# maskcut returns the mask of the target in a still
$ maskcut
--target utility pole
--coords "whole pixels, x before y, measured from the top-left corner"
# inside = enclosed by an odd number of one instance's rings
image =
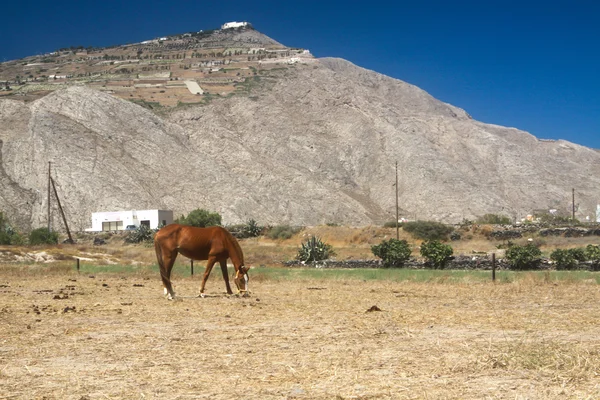
[[[396,232],[397,240],[399,240],[399,218],[398,199],[398,163],[397,160],[395,164],[396,180],[395,184],[396,188]]]
[[[50,216],[50,212],[51,206],[50,208],[51,190],[51,163],[49,160],[48,165],[48,178],[47,199],[47,226],[48,232],[50,232],[51,226]]]
[[[74,244],[67,222],[66,217],[59,199],[53,179],[51,179],[51,182],[52,186],[57,202],[63,221],[64,224],[67,232],[68,238],[69,243]]]
[[[573,187],[572,192],[572,218],[574,224],[575,222],[575,190]]]

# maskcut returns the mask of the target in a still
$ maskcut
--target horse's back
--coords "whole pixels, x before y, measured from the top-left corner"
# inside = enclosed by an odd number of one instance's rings
[[[176,251],[189,258],[200,260],[208,259],[209,256],[223,257],[228,258],[232,235],[226,229],[217,226],[202,228],[185,225],[175,224],[170,224],[160,229],[155,236],[155,243],[169,251]]]

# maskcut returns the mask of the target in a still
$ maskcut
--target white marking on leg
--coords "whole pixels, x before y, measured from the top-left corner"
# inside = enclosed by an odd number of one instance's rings
[[[168,295],[168,291],[166,287],[164,287],[164,296],[167,296]]]

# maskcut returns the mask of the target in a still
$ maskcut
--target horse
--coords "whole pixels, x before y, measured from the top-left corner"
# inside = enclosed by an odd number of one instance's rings
[[[193,260],[207,260],[206,266],[199,295],[203,298],[206,282],[215,263],[219,261],[228,294],[233,294],[230,286],[227,268],[227,258],[231,259],[235,269],[234,281],[238,289],[238,293],[248,294],[248,272],[250,268],[244,266],[243,252],[237,240],[225,229],[218,226],[203,228],[177,224],[170,224],[160,229],[156,234],[154,240],[155,249],[164,288],[164,295],[171,301],[175,296],[170,279],[171,272],[178,253]]]

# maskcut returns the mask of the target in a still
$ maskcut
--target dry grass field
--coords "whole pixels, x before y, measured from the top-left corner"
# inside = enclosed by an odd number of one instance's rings
[[[174,279],[178,300],[168,301],[162,297],[162,287],[156,268],[144,264],[153,262],[151,247],[115,245],[96,250],[84,245],[44,249],[47,254],[100,252],[122,262],[130,259],[129,269],[120,272],[108,261],[74,271],[73,262],[0,264],[0,399],[297,399],[600,399],[600,286],[597,279],[556,280],[544,274],[520,273],[517,279],[492,283],[467,274],[456,280],[442,273],[422,280],[363,279],[346,271],[313,270],[306,274],[275,266],[267,261],[294,254],[294,238],[285,243],[272,243],[260,238],[241,243],[253,263],[269,265],[251,270],[251,297],[226,296],[219,270],[214,270],[208,283],[206,298],[198,298],[200,275],[191,276],[183,261],[176,267]],[[353,233],[354,242],[337,237],[342,258],[365,252],[372,237],[362,231]],[[325,238],[332,228],[320,228]]]

